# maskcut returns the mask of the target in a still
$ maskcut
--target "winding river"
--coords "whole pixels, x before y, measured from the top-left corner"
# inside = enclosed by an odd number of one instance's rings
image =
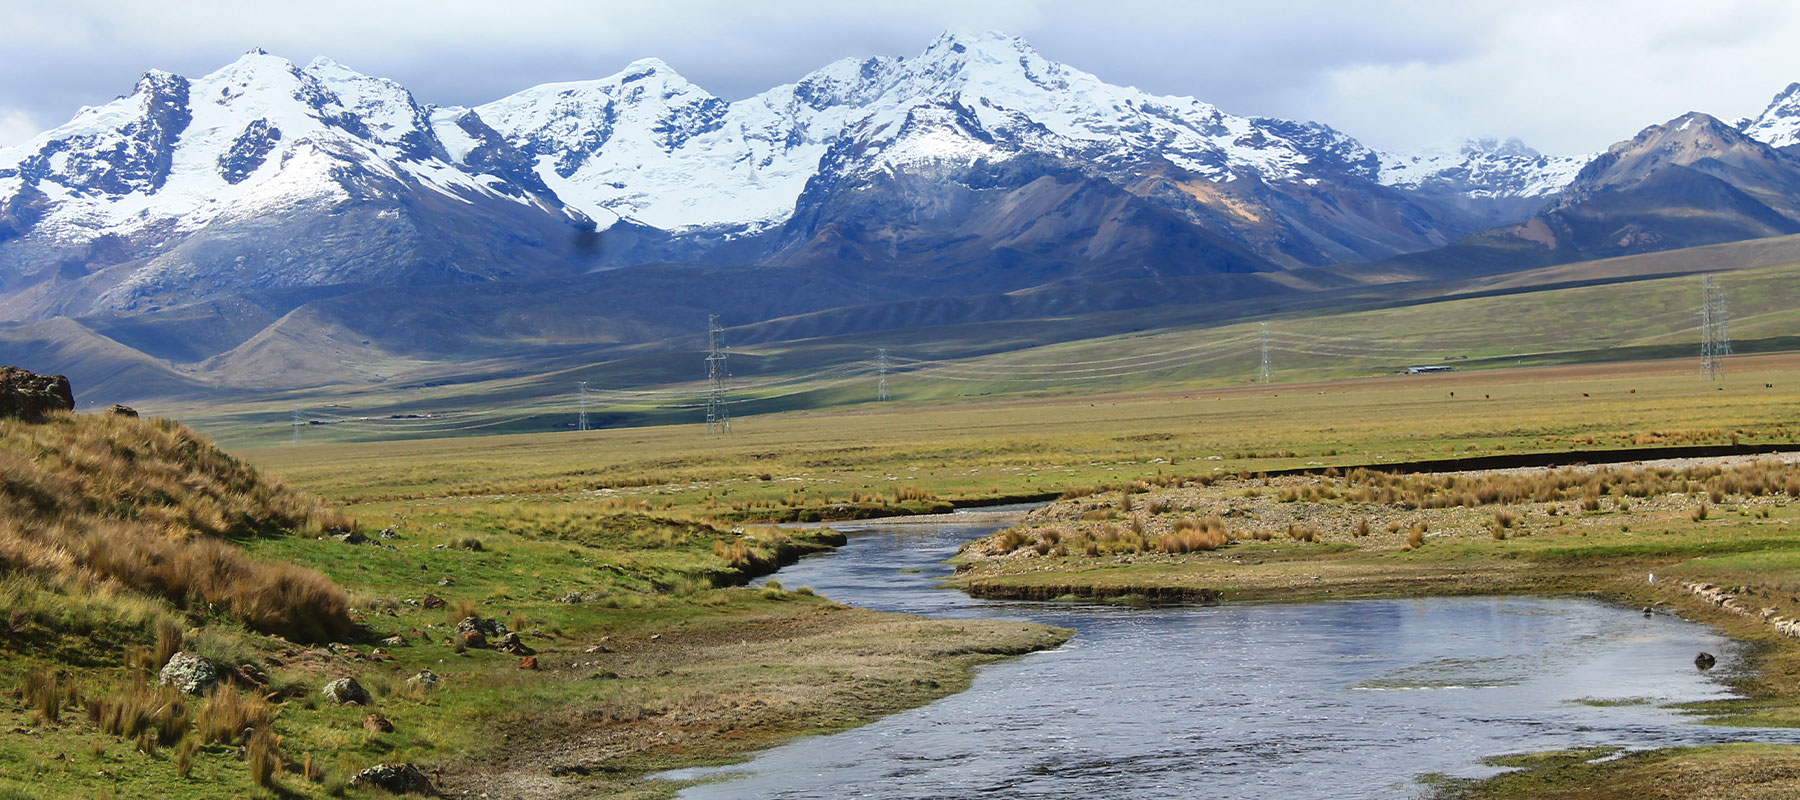
[[[684,800],[739,798],[1257,798],[1417,798],[1428,793],[1422,775],[1483,776],[1495,772],[1480,760],[1498,754],[1600,745],[1640,748],[1740,740],[1800,742],[1800,731],[1724,728],[1700,725],[1664,705],[1730,696],[1728,689],[1692,664],[1698,650],[1719,654],[1718,674],[1739,666],[1737,647],[1704,626],[1661,614],[1652,617],[1590,600],[1517,597],[1452,598],[1142,609],[1103,606],[982,601],[938,586],[957,547],[1000,526],[991,515],[974,514],[937,523],[836,525],[852,535],[847,546],[784,569],[776,577],[789,588],[806,585],[844,604],[944,617],[1021,619],[1072,628],[1079,632],[1066,646],[984,667],[969,690],[848,732],[793,741],[737,766],[675,771],[660,777],[713,779],[682,792]]]

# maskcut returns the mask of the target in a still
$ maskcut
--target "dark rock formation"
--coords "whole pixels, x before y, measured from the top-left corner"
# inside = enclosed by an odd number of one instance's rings
[[[31,421],[42,421],[55,411],[73,411],[74,402],[69,382],[64,375],[42,375],[11,366],[0,366],[0,418],[15,418]]]

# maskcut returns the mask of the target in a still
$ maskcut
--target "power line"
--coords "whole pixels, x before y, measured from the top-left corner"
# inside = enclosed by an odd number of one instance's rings
[[[1264,321],[1261,325],[1261,347],[1260,382],[1266,384],[1270,382],[1270,344],[1268,323]]]
[[[708,317],[708,336],[709,354],[705,360],[708,368],[708,383],[706,425],[708,433],[730,433],[729,413],[725,398],[726,361],[727,357],[723,342],[723,330],[718,321],[718,315],[714,314]]]
[[[887,377],[889,364],[888,359],[888,352],[886,348],[878,348],[877,362],[878,380],[877,402],[886,402],[890,400],[887,383]]]

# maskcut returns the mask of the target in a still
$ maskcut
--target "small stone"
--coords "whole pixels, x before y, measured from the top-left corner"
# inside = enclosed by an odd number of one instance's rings
[[[334,704],[343,705],[348,704],[367,705],[371,702],[371,697],[365,688],[351,676],[331,681],[325,685],[321,692],[323,696]]]
[[[433,594],[427,593],[421,601],[421,607],[429,610],[443,608],[446,604],[445,600]]]
[[[138,418],[140,415],[134,408],[120,404],[114,404],[108,408],[107,413],[112,415],[133,418]]]
[[[1712,654],[1705,652],[1701,652],[1696,655],[1694,663],[1699,670],[1708,670],[1714,667],[1716,663],[1716,657]]]
[[[440,586],[448,586],[453,584],[452,578],[447,577],[440,578],[436,583]]]
[[[538,659],[534,656],[527,656],[519,661],[518,668],[524,670],[538,670],[539,666]]]
[[[421,669],[419,672],[407,680],[407,683],[420,686],[427,689],[434,688],[441,682],[441,678],[427,669]]]
[[[577,604],[583,602],[583,599],[581,595],[577,593],[569,593],[560,598],[559,602],[567,604]]]
[[[395,635],[386,638],[382,640],[382,644],[392,647],[393,646],[403,646],[407,644],[407,640],[403,636]]]
[[[224,678],[225,672],[217,664],[197,654],[186,652],[178,652],[172,656],[159,673],[159,683],[170,686],[186,694],[198,696],[203,695]]]
[[[391,733],[396,729],[390,720],[377,713],[372,713],[365,718],[362,726],[369,731],[379,733]]]

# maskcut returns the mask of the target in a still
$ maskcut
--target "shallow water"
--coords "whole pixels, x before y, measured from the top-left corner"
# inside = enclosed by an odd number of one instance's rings
[[[1640,748],[1722,741],[1800,741],[1800,732],[1704,727],[1660,706],[1730,696],[1727,689],[1692,664],[1699,650],[1721,655],[1715,673],[1733,669],[1740,658],[1734,645],[1701,625],[1578,599],[1462,598],[1144,609],[982,601],[936,586],[958,546],[993,529],[951,520],[941,525],[867,526],[836,552],[806,559],[774,576],[791,589],[806,584],[834,600],[863,607],[950,617],[1032,620],[1079,631],[1065,647],[984,667],[970,690],[842,734],[796,740],[734,767],[666,772],[665,778],[736,776],[685,790],[684,800],[723,798],[1406,798],[1421,796],[1420,774],[1488,775],[1480,759],[1498,754],[1600,745]]]

